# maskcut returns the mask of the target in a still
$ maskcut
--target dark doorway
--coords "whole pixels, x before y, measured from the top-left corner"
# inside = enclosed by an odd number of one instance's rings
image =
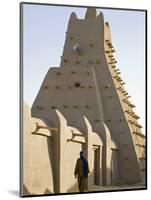
[[[99,185],[100,183],[100,150],[99,146],[94,146],[94,183],[95,185]]]

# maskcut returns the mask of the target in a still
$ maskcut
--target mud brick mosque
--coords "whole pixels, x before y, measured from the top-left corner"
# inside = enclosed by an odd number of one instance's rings
[[[90,173],[88,180],[88,188],[92,185],[104,185],[106,186],[119,183],[134,184],[144,181],[145,175],[145,137],[141,130],[141,126],[138,122],[139,117],[132,109],[136,106],[131,103],[129,94],[124,87],[125,84],[120,75],[120,71],[116,66],[117,61],[114,57],[115,50],[112,43],[109,22],[104,22],[103,13],[97,13],[95,8],[88,8],[84,19],[79,19],[74,12],[71,14],[68,25],[63,52],[61,58],[60,67],[51,67],[48,71],[39,90],[31,109],[24,103],[24,128],[23,139],[24,143],[23,150],[23,181],[24,185],[23,190],[23,194],[65,193],[70,191],[76,184],[76,180],[74,176],[74,168],[81,149],[83,149],[87,158],[89,163]]]

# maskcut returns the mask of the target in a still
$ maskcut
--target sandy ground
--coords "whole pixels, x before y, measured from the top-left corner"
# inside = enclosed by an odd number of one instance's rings
[[[126,190],[145,189],[146,187],[147,186],[143,183],[138,183],[140,184],[130,185],[122,185],[118,184],[120,185],[103,186],[94,185],[88,186],[88,189],[84,192],[90,192],[101,191],[99,192],[104,191],[112,191],[119,190],[117,191],[122,190]],[[77,185],[75,185],[75,187],[70,190],[69,193],[72,192],[70,193],[75,192],[79,192],[78,189]]]
[[[136,185],[119,185],[105,186],[101,186],[93,185],[90,187],[89,187],[87,191],[107,191],[112,190],[110,191],[115,190],[119,190],[134,189],[144,189],[147,187],[143,184],[138,184]]]

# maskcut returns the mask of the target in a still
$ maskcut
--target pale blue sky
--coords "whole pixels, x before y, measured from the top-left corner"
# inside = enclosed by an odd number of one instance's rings
[[[23,35],[24,55],[23,53],[24,61],[24,101],[30,106],[31,106],[37,94],[45,75],[50,67],[58,67],[60,63],[60,57],[62,54],[66,31],[68,22],[71,12],[76,12],[78,18],[84,18],[86,8],[66,7],[52,6],[34,5],[26,4],[24,7]],[[118,62],[117,67],[121,70],[121,75],[126,84],[125,86],[131,96],[130,100],[136,105],[136,113],[141,117],[140,122],[145,128],[145,12],[141,11],[113,10],[111,9],[96,9],[103,12],[105,20],[109,22],[111,29],[113,46],[116,50],[115,56]]]

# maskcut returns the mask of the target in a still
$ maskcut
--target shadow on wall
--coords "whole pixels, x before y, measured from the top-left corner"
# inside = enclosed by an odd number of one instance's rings
[[[25,185],[23,185],[23,196],[36,195],[40,195],[38,194],[29,192],[29,191]],[[47,188],[46,188],[43,193],[40,194],[54,194]]]
[[[101,184],[96,184],[95,181],[96,181],[95,179],[94,170],[89,174],[88,179],[88,185],[86,190],[85,190],[86,192],[101,191],[99,192],[104,191],[104,187],[113,186],[123,187],[125,184],[124,182],[119,179],[119,177],[117,177],[117,179],[112,182],[112,176],[111,179],[111,183],[106,186],[101,183],[102,181],[103,183],[103,180],[99,180],[101,181],[100,183]],[[67,193],[70,193],[79,192],[78,187],[78,183],[75,184],[68,189]],[[108,175],[111,174],[111,170],[109,167],[106,172]],[[100,174],[102,172],[101,168],[100,170]],[[103,189],[102,191],[101,189],[101,185]],[[118,187],[117,190],[119,190]],[[95,189],[96,186],[96,191]],[[100,190],[99,189],[100,186]],[[110,188],[109,189],[110,191]]]
[[[141,155],[142,154],[140,159],[139,160],[139,165],[141,172],[142,178],[142,182],[146,184],[146,174],[147,176],[146,172],[147,174],[146,167],[146,156],[145,152],[146,154],[146,149],[145,148],[141,151]]]
[[[32,195],[29,191],[25,185],[23,185],[23,196],[30,195]]]
[[[146,173],[147,175],[146,166],[146,161],[144,159],[140,159],[142,160],[139,160],[139,164],[141,172],[142,178],[142,182],[145,183],[146,183]]]
[[[99,184],[95,184],[96,180],[95,179],[94,169],[89,175],[88,178],[88,185],[86,187],[85,191],[87,192],[91,191],[92,193],[94,186],[102,186],[102,183]],[[68,193],[70,193],[79,192],[78,185],[77,181],[76,184],[75,184],[68,189],[67,192]],[[107,173],[111,173],[111,170],[109,169],[108,168],[109,172]],[[102,171],[102,169],[100,169],[100,174]],[[102,182],[102,180],[100,181]]]
[[[124,183],[118,179],[117,180],[115,184],[115,182],[107,186],[96,184],[95,185],[95,181],[94,170],[89,174],[88,179],[88,186],[86,186],[85,191],[86,192],[96,192],[94,191],[100,192],[105,190],[105,186],[106,188],[106,190],[109,191],[111,190],[112,192],[113,188],[110,186],[118,186],[114,188],[115,191],[119,191],[119,188],[124,189],[125,186],[128,186],[127,184]],[[69,188],[66,193],[79,193],[78,184],[77,182]],[[25,185],[24,184],[23,192],[24,190],[23,196],[35,195],[39,195],[39,194],[31,193],[30,193]],[[40,195],[45,194],[58,194],[60,193],[55,193],[54,191],[54,193],[47,188],[46,188],[42,194],[41,192]],[[111,171],[108,167],[107,171],[108,169],[108,174],[112,172]],[[74,173],[73,171],[73,175],[74,177]],[[134,189],[132,188],[131,188],[132,190]],[[129,187],[130,186],[131,186],[130,184]]]
[[[51,140],[48,136],[47,140],[47,144],[49,159],[52,172],[52,176],[53,184],[52,182],[53,188],[52,190],[55,191],[56,189],[55,178],[54,173],[55,175],[55,171],[54,170],[56,169],[55,164],[55,160],[53,159],[53,155],[55,155],[55,152],[51,151],[54,149],[53,144],[54,146],[53,141],[54,140]]]
[[[78,182],[77,182],[67,190],[67,193],[70,193],[79,192],[78,186]],[[89,174],[88,179],[92,179],[94,171],[93,171]],[[87,186],[86,187],[87,192],[88,191],[90,186],[91,185]],[[76,180],[77,180],[77,179],[76,178]]]

